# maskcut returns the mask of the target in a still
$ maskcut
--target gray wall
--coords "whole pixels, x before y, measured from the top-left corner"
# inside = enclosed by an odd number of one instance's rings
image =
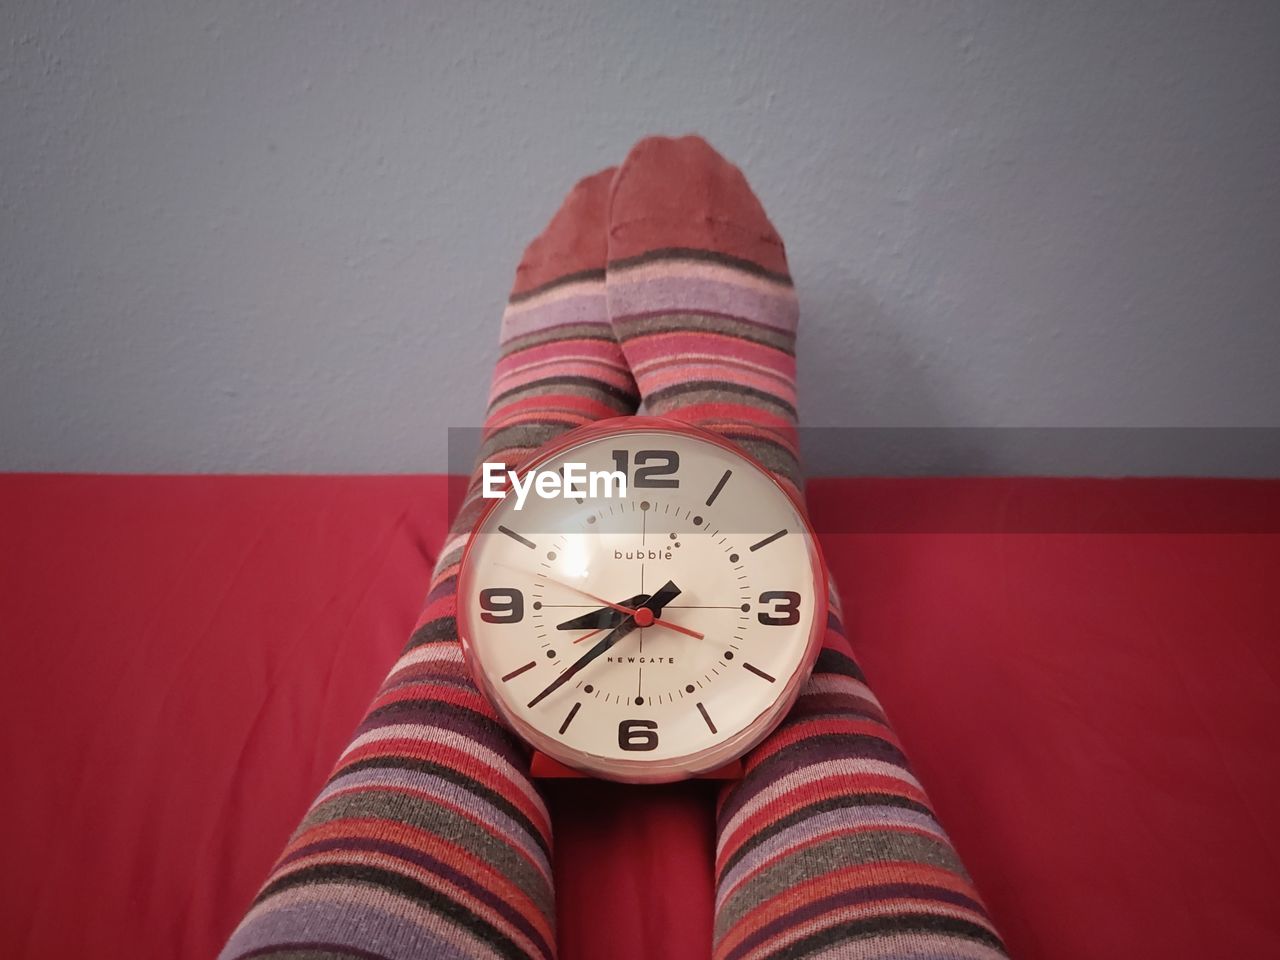
[[[802,415],[810,425],[1045,426],[1276,426],[1280,421],[1280,5],[1270,2],[686,2],[415,3],[8,0],[0,12],[0,469],[126,471],[426,471],[446,468],[447,427],[475,423],[482,408],[501,306],[519,253],[578,176],[617,160],[644,133],[700,131],[745,169],[787,242],[802,298]],[[936,469],[1044,470],[1045,463],[1000,450],[999,430],[982,432]],[[1125,471],[1136,465],[1071,451],[1076,431],[1055,452],[1064,470]],[[1171,467],[1212,472],[1218,462],[1188,445]],[[822,442],[809,453],[817,471],[850,468]],[[897,467],[891,442],[876,470]]]

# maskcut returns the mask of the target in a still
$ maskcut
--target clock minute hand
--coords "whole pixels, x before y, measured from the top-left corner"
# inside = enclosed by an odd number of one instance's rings
[[[533,707],[567,682],[584,668],[636,628],[633,611],[608,634],[594,645],[581,657],[566,669],[528,703],[528,709]],[[641,606],[652,612],[660,612],[664,606],[679,596],[682,592],[670,579],[657,591],[645,600]]]
[[[581,657],[571,665],[528,703],[530,709],[568,681],[590,663],[637,627],[634,621],[629,617],[594,645]]]

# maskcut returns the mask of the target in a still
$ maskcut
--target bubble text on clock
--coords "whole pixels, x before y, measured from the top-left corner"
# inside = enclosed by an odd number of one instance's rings
[[[620,471],[588,471],[585,463],[567,462],[559,469],[528,471],[522,475],[518,472],[506,469],[506,464],[498,462],[483,462],[482,467],[482,496],[487,499],[505,499],[508,493],[507,486],[515,493],[515,510],[520,511],[531,492],[543,499],[569,499],[627,497],[627,475]]]

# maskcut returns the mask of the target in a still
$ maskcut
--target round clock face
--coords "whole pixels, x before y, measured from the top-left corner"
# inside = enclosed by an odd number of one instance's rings
[[[477,681],[509,724],[537,749],[563,763],[604,778],[636,782],[668,782],[712,770],[742,756],[781,720],[813,666],[826,616],[826,574],[813,532],[793,500],[763,468],[720,438],[680,423],[632,416],[573,431],[526,466],[512,487],[486,511],[467,548],[460,576],[458,617],[464,648]]]

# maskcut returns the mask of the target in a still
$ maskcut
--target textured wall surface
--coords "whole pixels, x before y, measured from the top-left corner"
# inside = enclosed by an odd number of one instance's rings
[[[419,3],[7,0],[0,16],[0,469],[133,471],[420,471],[446,468],[447,427],[476,423],[496,349],[497,320],[518,254],[578,176],[617,160],[644,133],[700,131],[745,169],[787,241],[802,300],[802,416],[811,425],[1042,427],[1280,425],[1280,8],[1273,2],[975,3],[914,0],[720,3],[646,2]],[[1017,472],[1044,466],[999,449],[1001,431],[981,431],[939,470],[986,464]],[[821,441],[809,451],[815,470],[845,469],[850,452]],[[1188,446],[1183,468],[1213,472],[1214,461]],[[1087,470],[1133,469],[1081,450]]]

